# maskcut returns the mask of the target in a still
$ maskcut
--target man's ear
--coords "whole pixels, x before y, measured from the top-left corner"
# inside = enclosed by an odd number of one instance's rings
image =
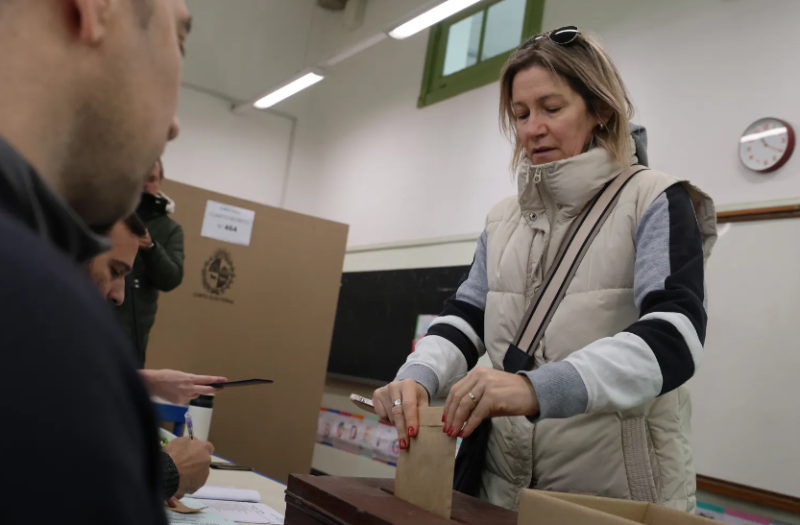
[[[104,39],[108,32],[109,26],[120,7],[120,0],[71,0],[74,6],[79,39],[86,44],[93,46],[99,45]]]

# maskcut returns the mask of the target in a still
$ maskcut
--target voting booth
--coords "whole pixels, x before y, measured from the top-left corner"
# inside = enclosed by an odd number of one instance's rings
[[[290,473],[309,473],[326,371],[348,231],[348,226],[230,197],[172,181],[164,181],[163,191],[177,204],[173,218],[182,225],[185,236],[185,260],[183,284],[174,291],[161,294],[158,312],[147,352],[146,368],[179,370],[201,374],[225,375],[229,380],[259,378],[275,380],[274,384],[227,389],[215,397],[210,437],[219,455],[286,483]]]

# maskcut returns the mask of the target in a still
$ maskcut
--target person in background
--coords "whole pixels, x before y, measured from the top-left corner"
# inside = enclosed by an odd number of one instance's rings
[[[87,265],[88,272],[105,299],[116,305],[124,304],[125,298],[125,277],[132,269],[139,247],[139,241],[147,235],[147,228],[135,213],[113,225],[108,237],[111,242],[111,249],[93,259]],[[206,441],[183,437],[175,439],[163,447],[161,454],[161,467],[163,495],[164,500],[194,492],[205,484],[210,472],[211,455],[214,450],[213,445]],[[171,370],[139,370],[151,393],[177,404],[184,404],[202,394],[215,393],[220,390],[205,386],[211,383],[227,381],[225,377],[199,376]]]
[[[130,274],[137,254],[140,249],[140,241],[147,237],[147,228],[135,212],[124,220],[115,224],[108,236],[111,242],[111,249],[97,256],[88,263],[88,271],[93,280],[107,300],[118,307],[126,303],[125,278]],[[147,370],[141,369],[140,374],[151,393],[171,403],[183,405],[204,394],[211,395],[218,393],[222,390],[208,385],[227,381],[226,377],[198,375],[172,370]]]
[[[0,273],[5,277],[0,292],[0,326],[4,379],[0,385],[0,412],[3,418],[0,446],[5,455],[0,475],[2,524],[44,525],[53,521],[52,513],[42,511],[42,479],[55,480],[59,488],[46,492],[46,507],[85,525],[161,525],[166,523],[160,477],[159,443],[154,413],[147,391],[136,370],[129,346],[114,317],[81,265],[107,249],[107,240],[100,237],[134,209],[149,169],[164,151],[167,141],[176,136],[175,122],[182,67],[182,49],[192,24],[185,0],[119,0],[115,2],[0,0],[0,239]]]
[[[490,211],[468,276],[390,384],[374,392],[376,411],[396,424],[403,449],[418,430],[418,408],[437,395],[446,396],[444,428],[449,437],[470,436],[484,419],[492,418],[479,486],[480,497],[500,506],[516,509],[522,489],[529,488],[651,502],[690,512],[695,508],[695,474],[691,442],[691,401],[686,384],[701,362],[707,322],[704,265],[716,238],[716,217],[711,199],[689,183],[652,169],[640,172],[626,184],[610,216],[595,237],[534,353],[533,370],[504,372],[504,359],[529,305],[548,274],[574,220],[604,187],[632,165],[647,163],[643,130],[632,140],[629,121],[633,113],[629,94],[613,61],[595,39],[571,26],[531,38],[510,55],[501,75],[501,121],[516,147],[512,161],[517,169],[518,194],[499,203]],[[475,367],[480,356],[488,352],[493,367]]]
[[[158,307],[159,292],[167,292],[175,289],[181,284],[183,277],[184,253],[184,234],[181,226],[169,216],[175,209],[175,203],[161,192],[161,184],[164,179],[164,168],[160,159],[153,165],[144,187],[137,213],[147,226],[147,233],[139,242],[139,251],[128,285],[130,300],[117,307],[117,314],[125,332],[134,345],[140,367],[144,367],[150,332],[154,324]]]

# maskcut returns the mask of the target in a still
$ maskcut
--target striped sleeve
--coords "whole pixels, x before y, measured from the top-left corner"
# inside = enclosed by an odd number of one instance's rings
[[[634,299],[640,313],[640,319],[624,331],[612,337],[601,339],[574,353],[561,363],[548,364],[528,373],[540,402],[541,409],[539,418],[563,418],[585,413],[626,410],[640,405],[678,388],[693,376],[702,358],[707,324],[703,244],[700,231],[688,191],[678,183],[662,193],[646,211],[639,223],[635,239],[636,249]]]
[[[461,282],[455,295],[446,301],[443,311],[431,325],[426,335],[417,344],[415,350],[400,369],[395,380],[411,379],[421,384],[432,399],[441,393],[448,393],[451,387],[476,365],[479,358],[485,353],[484,338],[484,315],[488,290],[486,267],[486,247],[487,235],[485,231],[479,239],[474,259],[469,272]]]

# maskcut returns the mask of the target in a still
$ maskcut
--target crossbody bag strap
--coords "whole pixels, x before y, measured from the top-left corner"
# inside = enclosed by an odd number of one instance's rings
[[[567,288],[589,248],[605,222],[615,207],[625,186],[634,176],[648,168],[635,165],[627,169],[613,180],[584,208],[579,216],[574,219],[569,229],[552,265],[523,318],[516,336],[504,359],[504,370],[511,372],[531,369],[533,364],[533,353],[538,346],[550,321],[565,295]]]

